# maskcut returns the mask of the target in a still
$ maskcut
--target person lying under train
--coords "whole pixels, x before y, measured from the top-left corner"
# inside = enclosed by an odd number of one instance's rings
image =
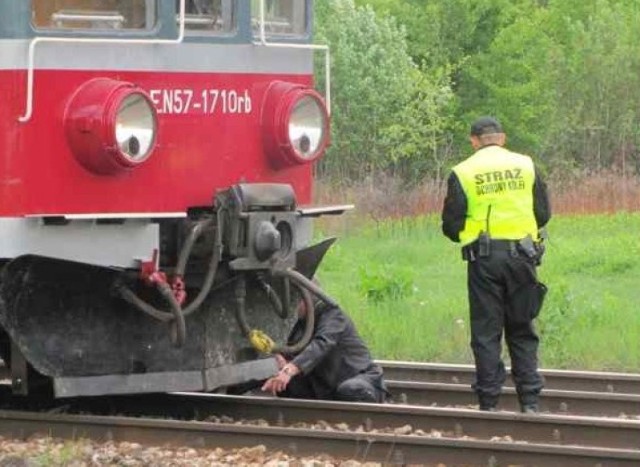
[[[313,332],[308,344],[296,354],[275,354],[280,371],[264,383],[261,390],[283,397],[379,403],[386,402],[390,395],[386,388],[381,367],[373,362],[369,349],[359,335],[353,322],[347,314],[338,307],[316,299],[314,306],[314,314],[315,320]],[[299,342],[304,332],[307,316],[307,307],[301,302],[297,309],[298,318],[288,338],[288,343]]]

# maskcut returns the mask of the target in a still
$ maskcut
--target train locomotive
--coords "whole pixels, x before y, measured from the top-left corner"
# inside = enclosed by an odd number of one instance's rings
[[[348,206],[311,206],[314,161],[322,157],[329,142],[329,101],[313,88],[313,58],[329,50],[311,43],[312,1],[308,0],[30,0],[0,2],[0,355],[9,371],[14,393],[28,395],[44,390],[58,397],[177,391],[211,391],[263,379],[276,372],[272,353],[282,348],[299,302],[312,306],[312,296],[332,300],[311,280],[332,239],[313,244],[312,224],[315,217],[342,213]]]

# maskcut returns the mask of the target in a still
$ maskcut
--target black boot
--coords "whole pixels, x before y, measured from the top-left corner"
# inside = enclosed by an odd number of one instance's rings
[[[492,406],[480,405],[479,408],[480,411],[497,412],[498,410],[496,406]]]
[[[480,396],[479,399],[479,409],[482,411],[489,411],[493,412],[497,411],[498,397],[492,396]]]

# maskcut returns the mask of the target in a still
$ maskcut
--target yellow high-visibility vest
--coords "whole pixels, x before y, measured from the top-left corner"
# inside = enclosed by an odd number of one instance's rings
[[[530,157],[509,151],[499,146],[487,146],[453,168],[460,182],[467,199],[467,212],[464,228],[460,233],[460,241],[463,246],[476,240],[482,231],[488,232],[492,239],[502,239],[519,240],[530,234],[534,240],[538,240],[538,231],[533,208],[533,187],[535,179],[534,164]]]

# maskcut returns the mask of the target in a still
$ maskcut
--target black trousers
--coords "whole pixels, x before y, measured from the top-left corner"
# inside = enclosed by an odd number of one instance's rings
[[[281,395],[282,397],[312,399],[336,400],[341,401],[360,402],[381,403],[386,401],[388,394],[384,386],[384,382],[376,376],[370,375],[366,373],[361,373],[340,383],[335,389],[324,388],[322,384],[312,381],[312,377],[306,377],[300,374],[292,378],[286,390]]]
[[[491,251],[490,256],[476,259],[468,263],[468,288],[471,323],[471,347],[475,358],[476,378],[473,388],[478,396],[481,406],[495,406],[506,378],[505,367],[501,358],[501,345],[503,329],[511,360],[511,372],[521,405],[536,404],[543,385],[543,381],[538,371],[538,362],[537,355],[539,340],[533,325],[533,319],[537,313],[541,300],[535,267],[532,261],[514,249],[506,250]]]

